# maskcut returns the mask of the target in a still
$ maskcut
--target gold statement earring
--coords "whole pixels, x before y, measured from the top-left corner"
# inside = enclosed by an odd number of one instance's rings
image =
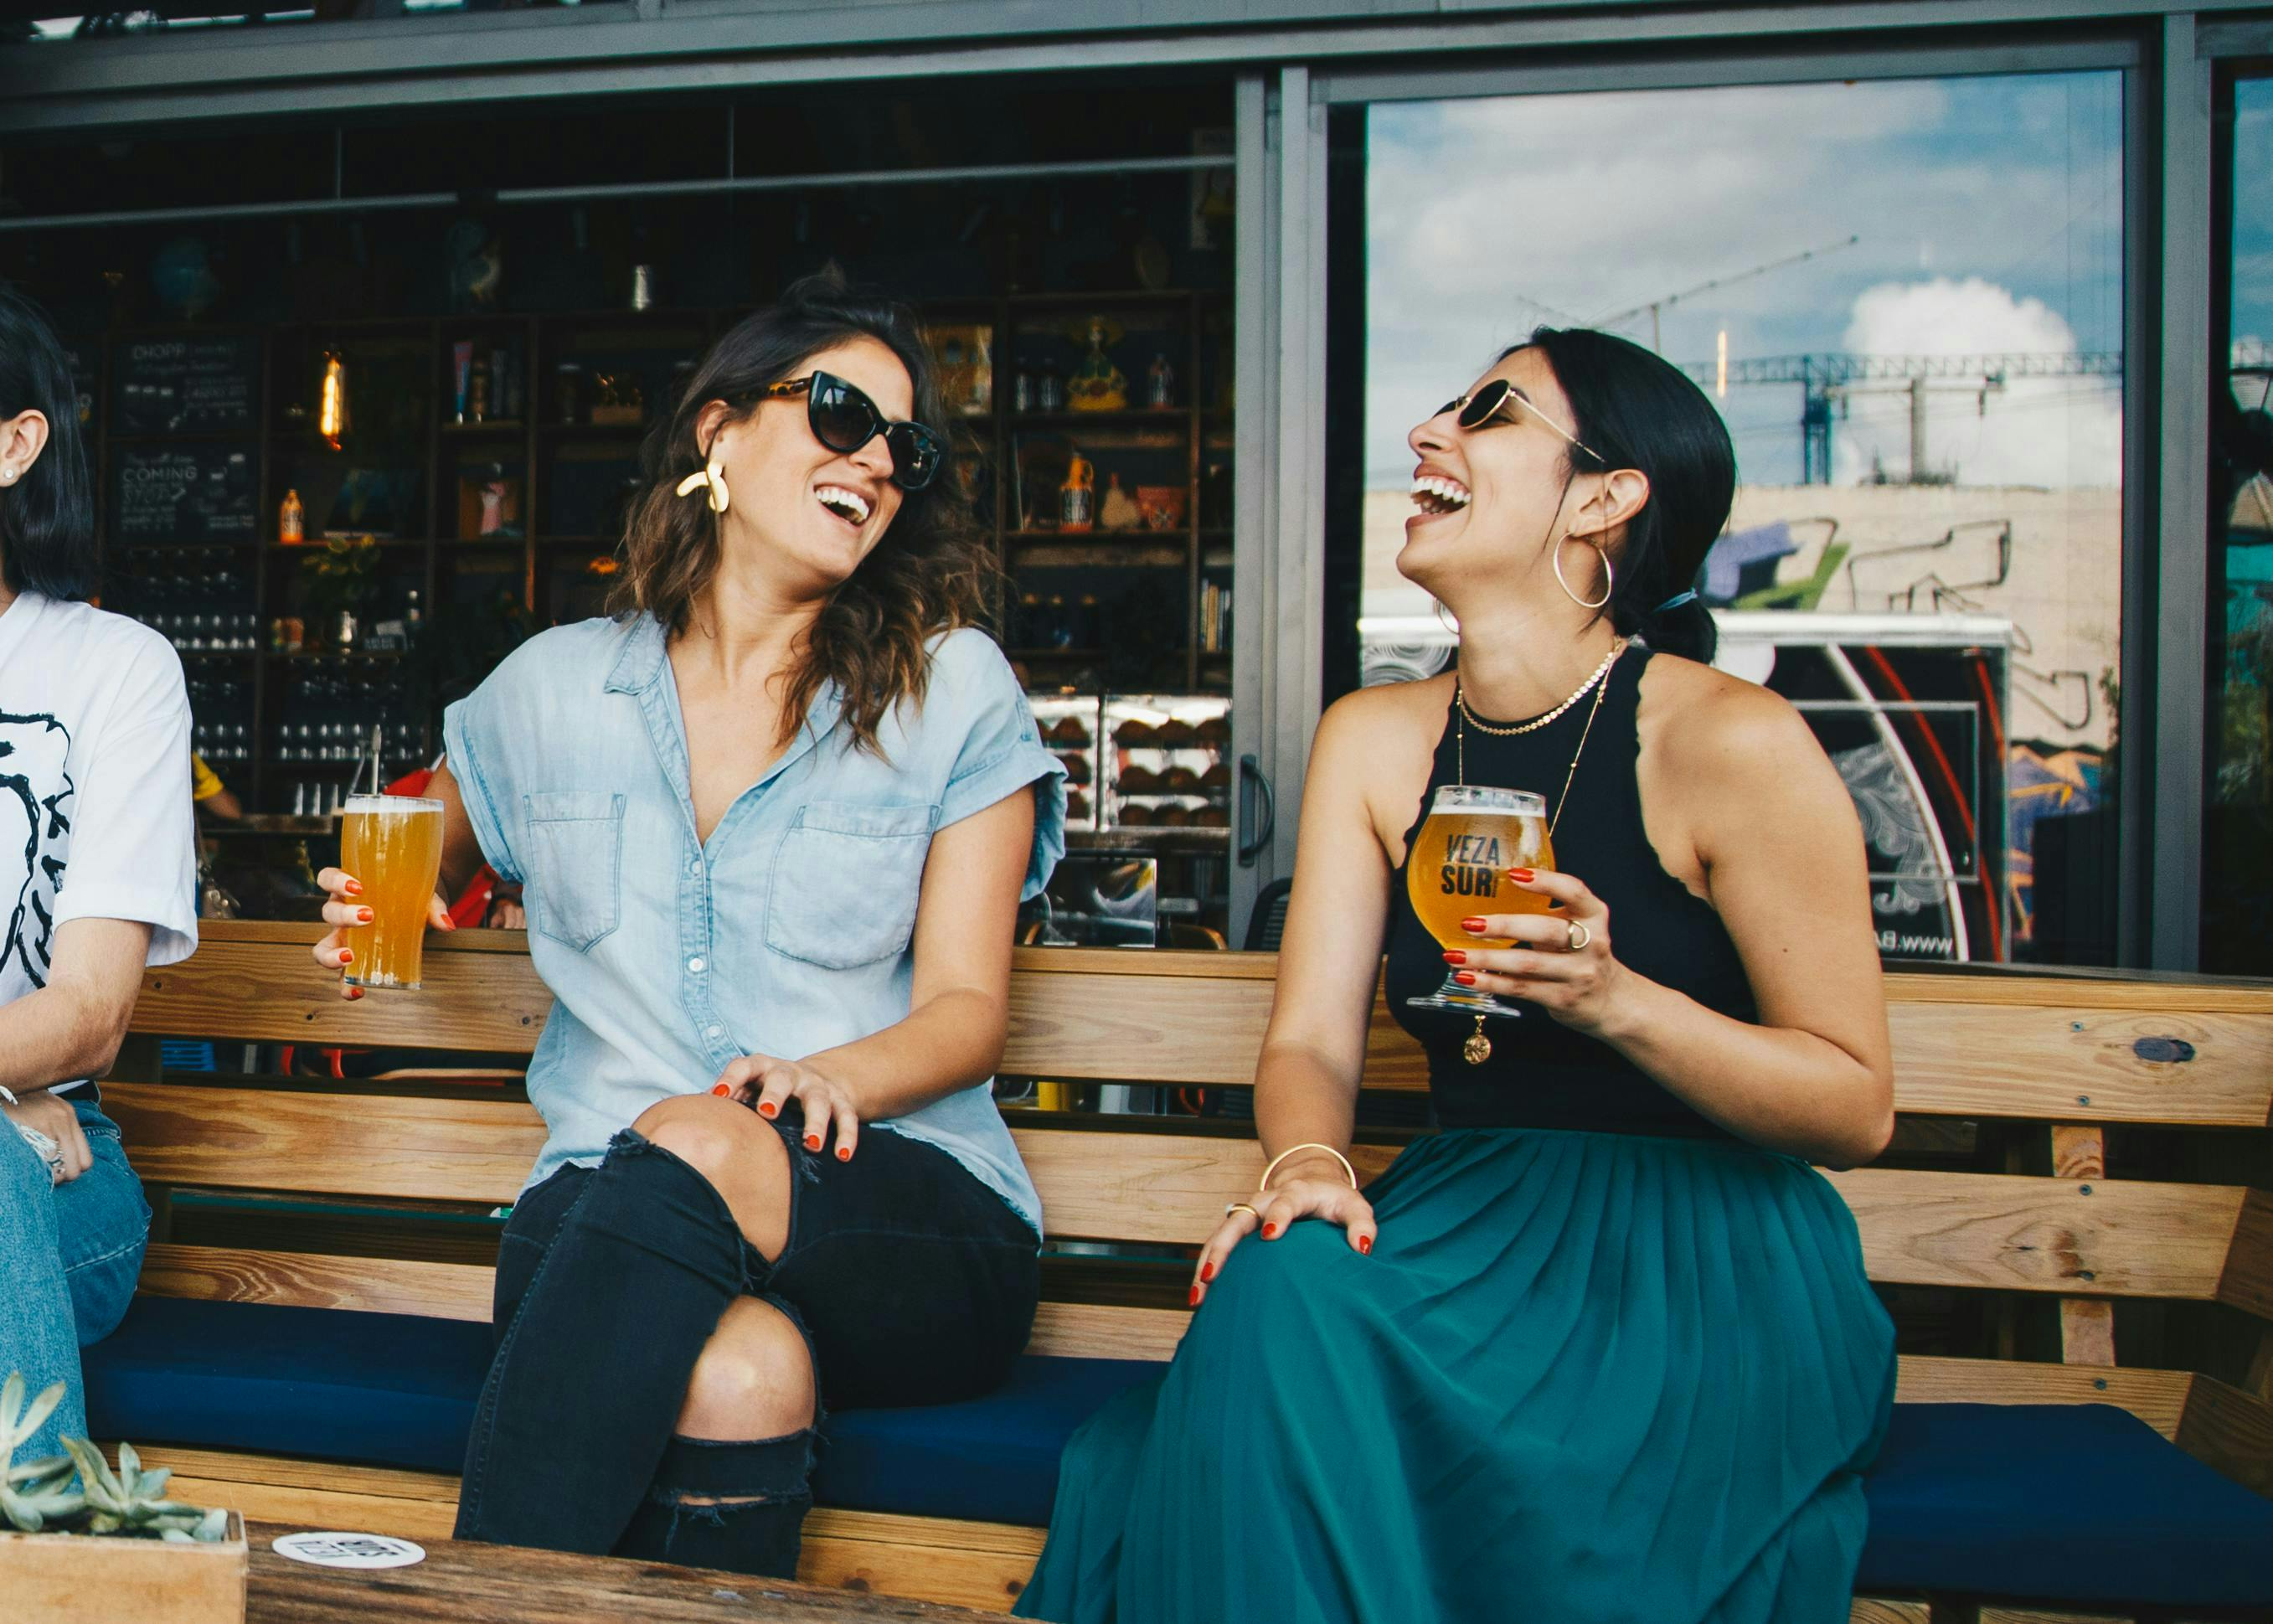
[[[714,457],[707,462],[705,469],[684,478],[676,488],[676,494],[684,497],[707,486],[708,505],[714,513],[722,515],[729,509],[730,497],[720,462]]]
[[[1613,568],[1600,543],[1590,538],[1567,535],[1556,544],[1552,560],[1553,568],[1558,584],[1571,600],[1580,607],[1591,610],[1600,609],[1609,603],[1613,593],[1614,581]],[[1597,553],[1604,575],[1603,593],[1598,600],[1589,601],[1583,598],[1571,588],[1562,567],[1561,559],[1564,545],[1575,540],[1588,545]]]

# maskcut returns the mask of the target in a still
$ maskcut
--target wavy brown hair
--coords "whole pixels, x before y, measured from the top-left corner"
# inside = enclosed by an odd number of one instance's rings
[[[913,386],[914,418],[949,442],[949,421],[932,360],[911,309],[851,286],[832,267],[791,284],[775,304],[744,320],[716,341],[699,365],[669,420],[649,436],[642,451],[641,492],[633,505],[622,545],[623,567],[609,607],[620,617],[650,613],[675,636],[687,628],[694,603],[714,579],[720,562],[721,525],[702,500],[676,496],[679,482],[706,465],[695,432],[700,413],[713,400],[728,402],[737,422],[754,414],[769,386],[797,376],[805,362],[831,347],[865,336],[887,345],[906,368]],[[855,747],[881,755],[877,732],[884,717],[904,699],[921,705],[929,680],[928,640],[940,632],[988,623],[1000,570],[947,469],[925,489],[904,492],[899,509],[873,551],[834,592],[797,650],[784,703],[779,743],[791,740],[824,682],[836,683]]]

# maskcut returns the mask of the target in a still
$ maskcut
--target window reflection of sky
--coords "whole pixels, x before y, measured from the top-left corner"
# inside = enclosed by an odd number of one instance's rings
[[[2119,350],[2121,340],[2121,79],[2111,72],[1488,99],[1377,106],[1369,117],[1367,483],[1392,486],[1410,472],[1404,432],[1535,322],[1602,317],[1753,266],[1860,236],[1857,244],[1661,308],[1663,350],[1671,359],[1710,363],[1724,327],[1732,359],[1819,350],[1924,353]],[[1967,482],[2111,486],[2119,480],[2119,397],[2114,380],[2058,379],[2014,386],[1981,417],[1970,399],[1936,398],[1937,440]],[[1723,405],[1749,480],[1796,483],[1800,462],[1797,386],[1733,386]],[[1859,395],[1839,429],[1838,482],[1860,477],[1874,456],[1907,465],[1908,400]],[[1648,343],[1652,320],[1643,312],[1619,329]]]
[[[2273,79],[2242,79],[2235,86],[2235,130],[2233,255],[2232,333],[2236,342],[2273,345]]]

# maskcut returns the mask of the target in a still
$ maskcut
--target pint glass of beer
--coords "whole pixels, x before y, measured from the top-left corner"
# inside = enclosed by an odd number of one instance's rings
[[[1407,861],[1408,898],[1419,920],[1444,949],[1504,949],[1516,944],[1510,939],[1474,937],[1460,928],[1462,919],[1481,915],[1548,912],[1549,898],[1515,888],[1504,874],[1508,868],[1552,868],[1554,861],[1543,798],[1536,793],[1488,786],[1446,785],[1437,787]],[[1444,981],[1432,996],[1408,998],[1408,1005],[1520,1017],[1521,1007],[1458,982],[1449,968]]]
[[[342,974],[347,983],[367,988],[419,988],[429,906],[438,881],[443,836],[443,804],[439,800],[386,795],[356,795],[345,801],[341,832],[341,868],[363,883],[363,903],[372,910],[373,922],[349,929],[345,941],[353,956]]]

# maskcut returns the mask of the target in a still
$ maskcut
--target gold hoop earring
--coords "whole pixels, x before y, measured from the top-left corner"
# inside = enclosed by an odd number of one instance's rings
[[[1600,543],[1588,538],[1567,535],[1556,544],[1552,559],[1553,570],[1558,584],[1571,600],[1582,609],[1597,610],[1606,605],[1614,593],[1614,569]],[[1591,602],[1582,598],[1570,587],[1561,565],[1562,546],[1573,540],[1580,541],[1593,548],[1597,553],[1605,575],[1603,593],[1600,598]]]

